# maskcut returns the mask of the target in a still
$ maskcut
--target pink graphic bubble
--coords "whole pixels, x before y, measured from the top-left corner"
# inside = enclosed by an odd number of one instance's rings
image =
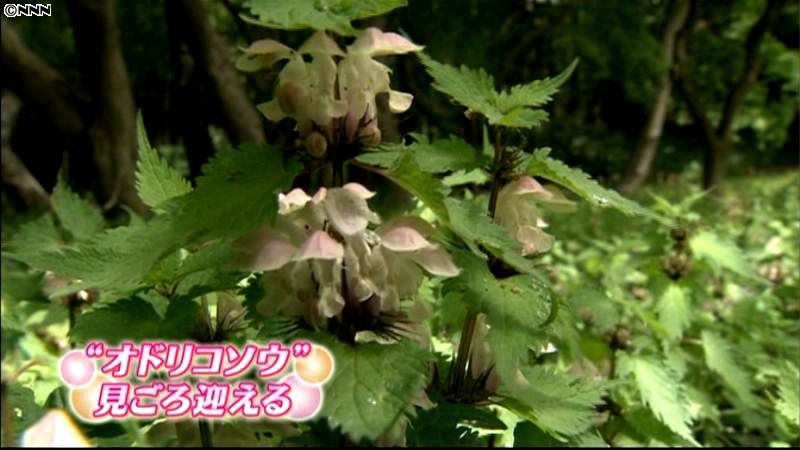
[[[292,405],[288,415],[289,418],[300,421],[309,419],[313,417],[321,410],[323,398],[323,392],[321,387],[305,383],[295,374],[291,374],[281,380],[281,383],[286,383],[291,387],[288,396],[292,400]]]
[[[82,351],[78,350],[73,350],[64,355],[59,363],[61,377],[63,381],[73,387],[82,386],[86,384],[93,378],[96,368],[95,362],[84,355]]]

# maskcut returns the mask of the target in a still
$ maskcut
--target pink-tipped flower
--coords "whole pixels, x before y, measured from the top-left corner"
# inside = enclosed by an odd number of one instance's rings
[[[567,212],[574,209],[574,203],[570,201],[555,187],[544,187],[531,177],[525,176],[510,182],[501,189],[498,195],[497,208],[495,212],[495,221],[506,228],[511,235],[522,245],[522,254],[527,255],[545,252],[551,248],[554,241],[553,237],[542,230],[547,225],[542,216],[543,209],[559,212]]]

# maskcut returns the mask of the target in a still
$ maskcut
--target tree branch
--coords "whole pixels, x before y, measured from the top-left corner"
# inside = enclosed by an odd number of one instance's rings
[[[623,181],[618,188],[622,193],[630,194],[636,192],[646,180],[649,175],[656,156],[666,118],[667,110],[672,91],[672,80],[670,73],[673,69],[675,57],[675,45],[678,32],[683,28],[689,13],[689,0],[673,0],[669,7],[669,13],[662,37],[664,72],[660,78],[658,90],[646,124],[643,129],[633,156],[630,161]]]
[[[243,83],[231,62],[231,56],[229,50],[222,37],[213,27],[208,18],[208,12],[206,2],[202,0],[179,0],[191,31],[188,41],[195,58],[202,66],[213,82],[222,110],[229,134],[233,139],[239,142],[265,142],[265,137],[261,116],[247,96]]]
[[[2,113],[0,117],[0,146],[2,154],[0,158],[0,166],[3,182],[15,189],[29,208],[50,207],[50,198],[47,192],[30,172],[24,164],[11,149],[10,140],[18,112],[21,106],[19,100],[10,91],[2,91]]]
[[[73,134],[81,132],[84,128],[84,123],[79,111],[75,108],[67,84],[59,73],[34,53],[24,44],[11,24],[3,20],[1,28],[2,32],[3,84],[14,92],[27,105],[39,111],[60,132],[66,134]]]
[[[749,31],[745,43],[746,56],[743,69],[726,100],[721,120],[717,130],[717,134],[722,140],[727,140],[736,114],[742,103],[751,85],[756,81],[762,65],[760,50],[761,43],[771,27],[786,0],[768,0],[764,10],[758,20]]]
[[[699,97],[688,75],[686,74],[688,62],[688,44],[691,36],[697,24],[698,18],[698,5],[697,0],[690,0],[689,16],[680,32],[678,33],[675,45],[675,50],[676,66],[672,74],[673,78],[677,83],[677,85],[683,96],[690,114],[697,125],[701,128],[703,135],[709,146],[715,145],[716,139],[715,129],[710,119],[706,113],[706,109]]]
[[[139,213],[147,212],[147,207],[138,196],[134,183],[136,154],[135,107],[126,67],[120,46],[119,31],[116,20],[113,0],[69,0],[67,4],[80,66],[85,85],[93,100],[90,115],[89,133],[93,146],[94,159],[99,169],[100,181],[107,197],[104,207],[108,209],[119,203],[126,204]]]

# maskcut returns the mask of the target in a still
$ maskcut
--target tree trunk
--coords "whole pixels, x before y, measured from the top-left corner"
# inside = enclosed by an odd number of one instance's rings
[[[100,181],[106,196],[104,208],[108,209],[119,203],[125,204],[138,213],[145,213],[148,209],[138,196],[135,186],[135,163],[137,156],[134,101],[121,48],[113,0],[68,0],[67,5],[84,83],[92,99],[91,108],[87,119],[90,138],[92,142],[94,159],[98,167]]]
[[[0,165],[3,184],[4,183],[14,188],[28,208],[50,207],[50,198],[48,194],[38,181],[28,170],[24,164],[11,149],[10,140],[18,112],[21,106],[19,100],[10,92],[4,90],[2,94],[0,122],[0,146],[2,154],[0,158]]]
[[[229,136],[237,142],[266,142],[261,116],[247,95],[241,78],[231,61],[232,57],[228,46],[209,21],[206,2],[202,0],[174,0],[179,2],[191,33],[188,37],[189,46],[195,59],[204,70],[213,83]]]
[[[21,40],[12,25],[3,21],[1,29],[2,37],[2,49],[3,67],[2,78],[3,86],[12,90],[26,105],[35,109],[60,132],[66,135],[80,133],[84,128],[84,123],[79,111],[75,108],[73,99],[66,83],[59,73],[30,50]]]
[[[689,0],[674,0],[670,6],[670,12],[662,35],[664,72],[659,81],[658,91],[656,96],[646,124],[639,139],[636,149],[626,171],[625,177],[619,187],[620,192],[630,195],[638,191],[647,179],[651,171],[657,152],[662,134],[672,90],[672,78],[671,74],[675,57],[675,43],[678,32],[684,27],[689,11]]]
[[[171,130],[176,138],[182,141],[188,162],[191,179],[196,179],[201,173],[201,166],[212,157],[215,149],[209,131],[209,92],[205,86],[211,86],[210,82],[189,50],[187,41],[189,33],[187,20],[179,1],[165,2],[165,15],[170,46],[172,80],[171,85],[170,104]]]
[[[733,122],[750,88],[757,80],[762,64],[760,53],[760,46],[776,19],[786,0],[768,0],[762,14],[749,31],[745,43],[745,62],[742,72],[734,84],[725,101],[720,122],[714,127],[689,77],[684,73],[686,61],[688,57],[688,41],[696,20],[697,0],[692,1],[689,24],[680,33],[676,47],[676,53],[681,71],[677,71],[678,84],[694,122],[700,127],[706,143],[706,152],[704,156],[703,187],[708,189],[720,183],[725,177],[727,162],[732,146]]]

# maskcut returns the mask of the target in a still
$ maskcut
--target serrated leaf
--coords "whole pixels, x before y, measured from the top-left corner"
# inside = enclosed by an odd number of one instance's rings
[[[532,109],[549,101],[558,88],[571,74],[577,63],[577,59],[563,72],[555,78],[548,78],[513,87],[508,91],[498,92],[495,87],[493,77],[481,69],[472,69],[465,66],[457,67],[435,61],[423,52],[418,55],[434,81],[433,87],[449,96],[458,103],[485,116],[490,124],[508,127],[531,128],[547,120],[548,115],[544,110]]]
[[[47,252],[54,252],[60,250],[65,243],[65,240],[55,222],[53,214],[45,213],[38,217],[23,224],[11,237],[4,245],[3,251],[5,256],[24,262],[29,256]]]
[[[658,320],[663,324],[666,331],[671,339],[679,339],[691,321],[692,312],[687,290],[676,283],[669,283],[659,298],[657,306]]]
[[[482,69],[471,69],[463,65],[459,68],[436,61],[421,51],[418,55],[430,75],[434,80],[432,87],[446,94],[461,105],[486,116],[490,123],[497,123],[505,114],[496,107],[497,97],[493,77]]]
[[[686,446],[688,442],[676,434],[654,416],[651,411],[644,408],[638,408],[625,414],[624,419],[640,437],[644,443],[675,446]]]
[[[492,221],[487,212],[476,203],[465,200],[460,200],[453,198],[447,198],[444,202],[448,212],[449,219],[446,223],[449,228],[468,244],[470,248],[479,253],[478,245],[482,246],[493,255],[523,273],[533,273],[533,265],[531,261],[523,257],[521,253],[520,244],[509,236],[506,230]]]
[[[741,365],[737,363],[731,347],[722,337],[712,331],[706,330],[701,332],[701,337],[706,363],[710,369],[717,373],[722,379],[739,397],[748,407],[757,407],[757,400],[752,393],[752,375],[747,372]]]
[[[204,167],[205,175],[199,178],[197,188],[190,193],[172,200],[170,213],[157,216],[145,224],[111,229],[90,240],[59,251],[46,251],[24,256],[23,261],[35,267],[52,270],[58,274],[81,279],[86,287],[101,287],[123,292],[138,288],[159,259],[185,246],[220,239],[236,237],[265,223],[272,221],[277,213],[277,195],[289,186],[298,168],[295,160],[284,163],[278,148],[245,144],[241,149],[222,152]]]
[[[722,269],[729,270],[744,277],[752,279],[756,278],[756,273],[752,266],[743,253],[735,244],[711,231],[705,230],[695,234],[690,238],[689,243],[693,256],[705,260],[718,269]]]
[[[374,155],[383,155],[383,153],[368,153],[358,156],[357,160],[367,164],[375,164],[387,168],[383,169],[367,166],[363,167],[380,174],[394,182],[402,188],[418,198],[442,220],[447,220],[447,209],[444,202],[449,189],[436,179],[421,169],[411,154],[404,154],[398,157],[377,160]]]
[[[800,370],[793,364],[787,361],[779,372],[780,378],[778,382],[778,398],[775,405],[777,411],[789,420],[795,426],[800,427]]]
[[[325,399],[321,415],[326,418],[332,428],[338,427],[356,442],[364,438],[374,440],[390,428],[410,406],[410,400],[424,389],[427,378],[427,366],[429,355],[414,344],[402,343],[389,345],[371,344],[349,345],[328,336],[320,336],[313,341],[326,346],[332,352],[335,362],[335,371],[333,377],[325,386]]]
[[[632,374],[643,402],[653,413],[657,418],[678,435],[696,445],[690,427],[691,417],[687,407],[686,397],[679,379],[671,369],[652,358],[644,357],[633,357],[623,354],[618,356],[618,366],[620,375]]]
[[[358,31],[349,23],[353,20],[379,15],[406,5],[406,0],[296,0],[289,1],[276,0],[246,0],[245,5],[257,19],[249,21],[266,27],[291,30],[295,29],[310,28],[321,30],[330,30],[343,35],[356,35]]]
[[[157,338],[161,321],[160,317],[149,303],[137,298],[119,300],[111,304],[102,306],[84,313],[78,316],[70,333],[71,340],[77,344],[81,345],[93,340],[101,340],[110,345],[115,345],[124,340],[130,340],[136,342],[148,339]]]
[[[593,205],[613,208],[628,216],[641,216],[656,220],[666,224],[666,219],[641,206],[635,202],[624,197],[615,191],[604,188],[595,181],[588,175],[579,169],[567,167],[564,163],[549,156],[550,148],[543,148],[534,152],[527,166],[527,171],[530,175],[547,179],[568,189]]]
[[[478,428],[485,430],[502,430],[506,427],[493,411],[472,405],[446,402],[440,401],[433,409],[420,411],[415,419],[408,428],[407,437],[407,445],[416,447],[421,446],[429,447],[448,446],[477,446],[481,444],[481,439],[477,431],[467,427]]]
[[[189,193],[192,189],[191,185],[162,159],[159,156],[155,149],[151,147],[145,130],[141,113],[138,113],[137,120],[138,156],[136,179],[136,183],[138,194],[144,203],[157,211],[164,212],[163,206],[165,202],[173,198]]]
[[[357,159],[363,162],[388,168],[404,154],[411,154],[418,166],[424,171],[430,173],[442,173],[452,171],[475,169],[482,166],[486,162],[468,142],[456,137],[452,137],[445,139],[439,139],[431,142],[419,136],[416,141],[408,145],[398,144],[390,144],[380,147],[379,151],[360,155]]]
[[[75,239],[80,240],[86,239],[95,235],[104,229],[105,225],[104,217],[99,209],[87,201],[82,198],[68,187],[63,180],[59,179],[53,193],[52,202],[54,212],[63,228],[69,232]]]
[[[92,340],[101,340],[110,345],[116,345],[125,340],[136,342],[154,339],[183,340],[191,338],[199,305],[186,296],[172,300],[169,304],[163,320],[150,302],[138,297],[128,299],[122,299],[108,305],[101,305],[78,316],[70,333],[71,340],[77,344],[84,344]]]
[[[35,403],[33,391],[17,384],[10,383],[5,394],[8,408],[10,413],[8,417],[12,423],[10,427],[3,426],[1,439],[4,444],[8,441],[5,435],[5,431],[12,431],[16,442],[21,442],[20,437],[25,430],[31,426],[45,414],[46,410]]]
[[[507,92],[503,92],[498,95],[497,103],[500,109],[508,111],[521,106],[534,107],[543,105],[552,100],[552,96],[556,93],[561,85],[571,76],[578,64],[577,58],[561,73],[555,77],[538,80],[526,84],[513,86]]]
[[[463,250],[453,250],[453,255],[457,265],[463,269],[458,277],[445,280],[442,285],[443,294],[458,293],[460,298],[471,311],[485,313],[490,327],[488,339],[496,357],[496,368],[502,380],[512,380],[519,358],[525,354],[530,345],[541,342],[542,327],[553,320],[556,309],[556,301],[551,288],[530,274],[524,274],[498,280],[488,269],[486,262]]]
[[[508,388],[502,393],[510,398],[501,403],[505,406],[523,416],[551,435],[562,439],[567,436],[579,435],[588,429],[597,413],[595,407],[603,402],[601,398],[606,390],[606,384],[568,374],[558,373],[551,369],[541,366],[523,368],[522,372],[529,385],[524,387]]]

